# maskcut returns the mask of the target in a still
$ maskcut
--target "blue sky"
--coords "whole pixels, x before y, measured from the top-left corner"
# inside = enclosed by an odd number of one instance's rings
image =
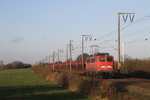
[[[74,47],[81,43],[81,34],[92,34],[93,38],[97,38],[109,33],[117,28],[117,12],[132,12],[136,13],[134,21],[142,17],[150,15],[149,8],[150,10],[150,0],[0,0],[0,35],[1,33],[0,40],[0,59],[7,63],[17,60],[22,61],[26,63],[34,63],[44,58],[48,55],[52,55],[52,51],[56,51],[59,49],[64,49],[64,53],[61,55],[61,59],[65,59],[66,44],[72,39]],[[150,57],[150,38],[146,41],[143,39],[150,37],[150,29],[148,28],[150,25],[150,17],[140,22],[130,25],[125,29],[121,31],[121,42],[129,43],[125,45],[126,55],[137,58],[145,58]],[[89,45],[95,44],[100,46],[99,51],[104,52],[109,52],[117,58],[117,51],[113,48],[117,48],[117,44],[115,41],[117,38],[117,30],[115,32],[103,38],[100,38],[93,42],[89,42],[85,43],[85,51],[90,54]],[[80,46],[73,51],[73,57],[75,58],[81,52]],[[131,22],[124,23],[121,17],[121,24],[126,25]],[[146,28],[143,32],[142,30]]]

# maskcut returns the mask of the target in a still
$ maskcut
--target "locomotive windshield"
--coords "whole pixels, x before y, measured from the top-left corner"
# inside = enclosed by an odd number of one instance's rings
[[[106,62],[104,61],[107,60],[107,62],[112,62],[113,60],[113,58],[111,57],[106,57],[107,58],[105,59],[105,57],[101,57],[100,56],[100,60],[99,58],[100,62]]]
[[[100,58],[100,62],[105,62],[105,58]]]
[[[112,62],[114,60],[110,57],[108,58],[107,59],[108,62]]]

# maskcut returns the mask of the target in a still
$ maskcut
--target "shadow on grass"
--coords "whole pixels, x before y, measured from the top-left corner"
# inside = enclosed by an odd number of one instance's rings
[[[135,71],[128,74],[122,74],[122,77],[127,78],[135,78],[146,79],[150,79],[150,72],[146,72],[142,71],[138,70],[140,71]]]
[[[127,86],[137,83],[135,82],[115,82],[114,81],[113,86],[117,88],[117,91],[122,92],[128,92],[127,87]]]
[[[134,71],[136,72],[132,72],[129,76],[131,77],[138,78],[146,79],[150,79],[150,72],[138,71]]]
[[[39,85],[37,86],[25,86],[9,87],[0,87],[0,100],[87,100],[87,98],[76,93],[72,92],[69,91],[63,88],[56,86],[43,85]]]
[[[134,71],[129,73],[120,73],[116,72],[115,71],[114,76],[113,76],[110,78],[119,79],[131,78],[135,78],[146,79],[150,79],[150,72],[147,72],[139,70],[138,71]]]

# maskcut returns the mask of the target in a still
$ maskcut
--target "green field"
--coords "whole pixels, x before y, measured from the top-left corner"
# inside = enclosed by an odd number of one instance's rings
[[[29,70],[2,70],[4,71],[0,71],[0,100],[89,100],[88,98],[81,95],[68,90],[53,84],[46,81],[42,78],[38,76]]]

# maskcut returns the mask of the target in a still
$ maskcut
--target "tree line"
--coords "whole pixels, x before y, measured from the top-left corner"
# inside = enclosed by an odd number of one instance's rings
[[[33,66],[30,64],[26,64],[20,61],[14,61],[5,65],[1,65],[0,67],[1,71],[3,69],[20,69],[27,68],[31,68]]]

